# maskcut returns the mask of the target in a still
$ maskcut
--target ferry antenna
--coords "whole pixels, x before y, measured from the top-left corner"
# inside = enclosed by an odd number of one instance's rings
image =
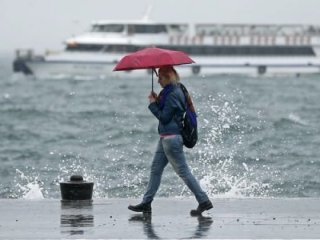
[[[153,6],[153,4],[151,2],[150,0],[146,9],[142,18],[143,21],[149,21],[150,19],[150,14],[152,10]]]

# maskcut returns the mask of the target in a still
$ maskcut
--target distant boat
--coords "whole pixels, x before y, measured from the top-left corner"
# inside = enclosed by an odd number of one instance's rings
[[[35,55],[32,50],[16,50],[16,57],[13,64],[14,71],[26,74],[32,74],[40,78],[85,76],[86,77],[105,77],[117,75],[123,77],[136,76],[149,72],[145,70],[123,73],[111,72],[115,65],[125,54],[147,47],[152,46],[183,51],[190,55],[195,60],[195,64],[179,67],[179,73],[184,76],[224,74],[246,74],[259,75],[282,74],[303,74],[320,72],[320,27],[311,25],[261,25],[239,24],[211,24],[197,23],[193,24],[181,23],[159,23],[146,20],[139,21],[99,21],[92,24],[90,31],[66,40],[64,50],[60,52],[47,52],[42,55]]]

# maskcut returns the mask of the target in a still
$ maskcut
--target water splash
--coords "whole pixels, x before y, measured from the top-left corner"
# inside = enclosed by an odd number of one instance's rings
[[[239,113],[239,108],[241,102],[236,103],[228,98],[231,97],[224,94],[217,94],[216,98],[208,95],[206,104],[201,105],[203,108],[199,109],[199,119],[204,119],[200,124],[203,137],[201,145],[203,146],[198,152],[198,156],[202,171],[200,174],[204,177],[200,181],[201,186],[205,189],[211,197],[240,197],[267,196],[269,191],[270,185],[262,181],[257,174],[256,169],[240,159],[245,159],[243,150],[244,146],[243,142],[245,131],[243,128],[244,121],[244,116]],[[237,93],[241,95],[242,92]]]
[[[26,176],[23,172],[18,169],[16,169],[16,173],[17,173],[15,180],[14,180],[16,184],[15,185],[17,189],[16,193],[17,193],[16,197],[19,198],[27,199],[31,200],[40,199],[44,199],[43,190],[43,182],[40,181],[38,176],[34,177]]]
[[[259,182],[259,179],[253,180],[255,174],[248,167],[244,167],[244,171],[237,173],[231,173],[234,166],[233,160],[229,159],[224,161],[223,168],[219,163],[215,170],[212,170],[200,180],[200,185],[208,192],[209,196],[214,197],[234,197],[238,198],[244,197],[248,197],[267,196],[270,186],[268,183]]]
[[[94,188],[93,197],[96,198],[123,197],[136,197],[141,195],[144,189],[140,187],[142,183],[143,175],[145,171],[144,165],[142,163],[143,159],[137,159],[135,163],[133,164],[128,161],[134,154],[142,155],[137,146],[139,143],[138,141],[133,145],[134,153],[123,150],[119,147],[110,143],[105,151],[103,159],[90,160],[85,158],[80,154],[71,154],[67,155],[60,161],[59,168],[59,173],[55,181],[57,183],[64,181],[68,181],[71,175],[82,175],[86,181],[94,182]],[[104,166],[101,162],[106,162]]]
[[[90,167],[90,162],[79,154],[70,153],[68,154],[63,155],[58,168],[59,172],[54,182],[58,185],[61,182],[69,181],[71,175],[81,175],[85,181],[92,182],[94,182],[94,186],[95,190],[94,193],[94,197],[99,197],[101,193],[99,189],[100,189],[101,179],[101,174],[96,172],[98,171],[93,167]]]

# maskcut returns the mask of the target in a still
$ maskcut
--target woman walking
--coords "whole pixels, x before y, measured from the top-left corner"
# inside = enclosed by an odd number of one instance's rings
[[[201,215],[203,211],[211,209],[213,206],[206,193],[201,188],[199,184],[191,172],[187,164],[183,150],[183,140],[181,134],[183,117],[186,107],[186,99],[179,83],[179,75],[173,67],[167,66],[159,69],[159,83],[163,89],[158,96],[153,92],[148,96],[150,103],[149,108],[152,113],[159,121],[158,130],[160,137],[152,163],[150,177],[147,189],[141,203],[137,205],[129,205],[129,209],[136,212],[151,212],[151,204],[158,189],[159,188],[163,171],[167,164],[170,163],[175,171],[188,187],[194,195],[199,204],[196,210],[191,211],[191,215]]]

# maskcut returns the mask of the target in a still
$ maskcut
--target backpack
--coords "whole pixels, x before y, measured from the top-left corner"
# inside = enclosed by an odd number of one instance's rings
[[[183,126],[181,135],[182,135],[184,145],[188,148],[192,148],[195,146],[198,139],[197,121],[197,117],[192,100],[187,90],[183,84],[179,84],[184,94],[187,103],[186,106],[185,113],[183,116],[182,123]],[[185,105],[183,102],[182,106],[184,106]]]

